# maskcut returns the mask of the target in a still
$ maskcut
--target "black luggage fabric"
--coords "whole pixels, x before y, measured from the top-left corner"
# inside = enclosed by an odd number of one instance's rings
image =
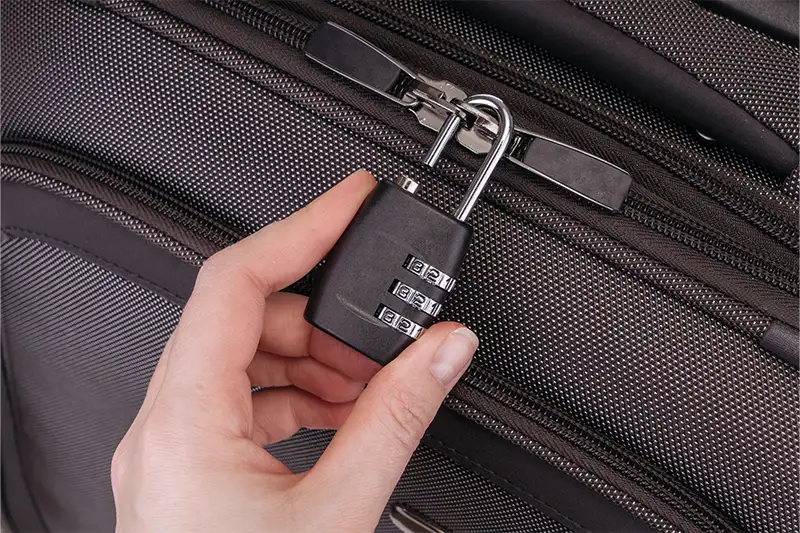
[[[442,318],[463,321],[482,339],[474,365],[451,395],[412,460],[377,529],[396,532],[390,516],[396,505],[411,509],[445,532],[680,531],[797,531],[800,485],[797,344],[798,308],[797,148],[800,99],[797,42],[785,42],[691,0],[619,2],[557,0],[566,17],[550,23],[552,33],[529,35],[508,24],[499,8],[489,17],[478,5],[414,0],[298,2],[247,0],[121,0],[37,2],[6,0],[2,18],[2,356],[3,376],[2,465],[3,513],[10,531],[112,531],[115,522],[108,469],[112,452],[136,413],[152,370],[190,292],[198,268],[213,252],[298,209],[351,172],[366,167],[382,180],[404,174],[419,182],[422,197],[445,209],[454,210],[481,159],[454,145],[434,171],[419,164],[434,136],[400,107],[306,59],[302,46],[319,23],[336,21],[429,77],[451,81],[471,94],[491,93],[505,100],[519,125],[597,155],[628,171],[634,183],[619,214],[604,210],[508,162],[500,164],[470,220],[476,232],[458,289],[448,302]],[[657,56],[734,107],[750,137],[777,155],[765,163],[757,146],[698,130],[698,125],[552,47],[575,20],[609,29],[618,44]],[[312,467],[332,433],[304,430],[269,450],[297,472]],[[514,2],[534,24],[549,7]],[[314,272],[290,289],[307,294]]]

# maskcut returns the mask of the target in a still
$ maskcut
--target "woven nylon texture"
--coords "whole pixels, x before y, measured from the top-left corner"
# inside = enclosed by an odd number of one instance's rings
[[[82,205],[110,219],[136,234],[164,248],[174,255],[189,263],[200,266],[205,259],[192,250],[148,225],[124,212],[81,191],[65,184],[22,168],[4,166],[0,168],[0,177],[4,181],[23,183],[55,194],[69,199],[77,204]]]
[[[602,127],[602,120],[609,120],[652,142],[658,142],[661,150],[679,152],[687,160],[726,175],[728,179],[749,186],[750,192],[782,204],[797,207],[796,197],[777,189],[780,183],[766,171],[729,149],[701,141],[696,134],[681,124],[619,90],[599,81],[581,70],[513,36],[504,33],[452,7],[446,2],[429,2],[418,0],[393,0],[377,3],[360,0],[327,0],[334,4],[348,7],[359,4],[366,4],[388,16],[395,16],[405,24],[411,23],[430,30],[438,39],[445,35],[451,39],[456,50],[470,49],[492,58],[499,65],[504,65],[510,74],[531,78],[559,95],[559,101],[548,102],[586,121],[594,117],[603,117],[596,127]],[[641,151],[646,147],[635,143],[634,148]],[[659,161],[659,154],[648,154]]]
[[[22,457],[22,466],[39,513],[50,531],[111,531],[115,522],[109,469],[112,453],[135,416],[160,352],[178,319],[180,310],[164,299],[85,260],[36,241],[10,237],[2,245],[3,327],[8,349],[3,358]]]
[[[609,483],[582,468],[569,459],[558,454],[536,441],[494,419],[490,416],[477,410],[465,402],[450,396],[444,401],[447,407],[525,449],[530,453],[572,476],[640,518],[658,531],[667,532],[675,532],[680,531],[656,513],[648,509],[630,495],[618,489]]]
[[[448,308],[448,317],[463,320],[482,336],[480,363],[638,454],[699,492],[748,529],[796,530],[797,458],[797,372],[757,348],[752,340],[634,276],[623,271],[496,204],[481,203],[471,220],[477,233],[460,288]],[[113,14],[76,5],[12,4],[3,17],[3,42],[14,42],[13,54],[4,54],[4,136],[43,138],[113,164],[236,228],[250,231],[296,209],[350,171],[367,164],[380,178],[405,173],[421,181],[424,195],[439,206],[454,208],[458,190],[369,140],[286,99],[304,86],[268,71],[274,84],[284,86],[284,98]],[[527,211],[573,231],[568,219],[555,217],[517,193],[502,191],[496,199],[517,213]],[[374,127],[365,121],[365,136]]]
[[[389,519],[389,509],[394,504],[403,504],[417,511],[449,531],[496,533],[526,532],[533,533],[552,533],[569,531],[565,527],[539,512],[437,451],[422,444],[414,454],[404,475],[394,492],[377,528],[379,532],[397,532]],[[330,431],[301,430],[297,435],[283,442],[268,446],[269,450],[296,473],[307,470],[313,465],[324,450],[333,435]]]
[[[569,0],[574,4],[636,39],[736,102],[792,145],[797,146],[800,133],[800,102],[796,96],[800,71],[798,50],[784,43],[779,42],[706,10],[691,0],[642,0],[631,2],[612,0]]]
[[[200,32],[179,24],[169,17],[143,4],[126,0],[113,3],[113,7],[136,22],[167,36],[172,40],[264,87],[378,144],[413,161],[419,161],[429,148],[408,140],[390,127],[373,118],[337,101],[319,90],[293,80],[277,70],[235,51]],[[506,188],[491,182],[483,195],[510,210],[522,214],[534,223],[585,249],[589,250],[621,268],[633,271],[655,284],[681,296],[737,328],[758,338],[770,321],[760,313],[656,262],[646,256],[603,235],[527,197],[512,193]],[[439,167],[440,173],[463,185],[472,179],[472,174],[461,167],[443,161]]]

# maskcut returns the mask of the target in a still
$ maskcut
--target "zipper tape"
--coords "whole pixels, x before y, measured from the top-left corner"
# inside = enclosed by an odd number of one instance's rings
[[[622,213],[631,224],[603,210],[590,208],[585,202],[574,202],[550,187],[533,187],[533,182],[515,172],[514,188],[556,210],[566,217],[565,222],[574,219],[598,232],[595,238],[571,233],[568,227],[548,218],[540,220],[554,232],[626,270],[632,269],[651,282],[708,311],[728,324],[758,338],[767,326],[762,313],[796,325],[796,299],[773,286],[772,269],[766,271],[750,262],[757,256],[738,244],[752,242],[717,238],[707,234],[707,227],[690,220],[685,221],[703,248],[695,248],[702,256],[674,247],[673,243],[687,245],[684,234],[672,231],[676,213],[652,198],[664,213],[658,223],[648,229],[632,216],[637,212],[630,204],[637,187],[633,184]],[[426,147],[406,144],[410,138],[422,142],[411,130],[410,113],[397,112],[397,123],[407,137],[396,137],[397,130],[388,127],[395,106],[382,98],[371,98],[347,90],[347,79],[339,81],[325,74],[332,72],[324,67],[306,69],[299,57],[290,59],[269,40],[257,40],[256,33],[267,35],[300,51],[320,23],[304,22],[309,14],[286,13],[276,21],[272,9],[268,12],[226,0],[207,0],[190,8],[163,0],[154,0],[167,14],[157,18],[140,3],[132,12],[128,12],[130,4],[112,0],[106,0],[109,7],[128,18],[242,76],[393,151],[421,158]],[[257,59],[248,60],[212,44],[212,38],[178,31],[165,23],[170,16],[197,26],[223,42],[243,49]],[[254,66],[256,61],[264,62],[321,88],[307,93],[284,83],[280,77],[264,76]],[[332,104],[334,98],[356,108],[363,105],[378,118],[364,122],[366,115],[352,115],[347,107]],[[735,247],[738,262],[715,254],[710,258],[705,255],[720,247]],[[327,4],[313,4],[313,20],[330,20]],[[287,20],[300,24],[289,40],[285,32],[275,36],[276,27],[285,29]],[[230,25],[220,29],[211,23],[220,10],[237,21],[224,18]],[[606,239],[616,239],[628,246],[621,248]],[[506,205],[504,195],[495,197],[497,204]],[[747,302],[747,309],[742,316],[739,302]],[[443,173],[450,176],[456,167],[448,167]],[[633,262],[627,254],[634,251],[638,259]],[[357,14],[345,18],[356,24]],[[464,153],[452,153],[458,162]],[[651,263],[647,257],[657,258],[658,263]],[[678,272],[682,273],[679,283],[674,275]],[[662,274],[665,265],[671,274]],[[507,206],[516,212],[515,204]],[[330,99],[323,95],[330,90]],[[727,265],[717,265],[722,259]]]
[[[455,140],[477,156],[487,153],[498,130],[498,121],[492,115],[466,104],[467,93],[450,81],[433,79],[418,73],[355,33],[335,23],[325,21],[310,33],[304,47],[305,57],[413,112],[420,124],[433,131],[439,131],[449,116],[458,115],[463,119]],[[575,147],[516,126],[514,136],[505,155],[507,160],[533,174],[546,179],[595,204],[635,219],[718,260],[770,283],[792,294],[797,294],[796,277],[779,270],[769,261],[739,249],[736,243],[718,239],[711,245],[690,235],[664,228],[630,207],[636,196],[629,173],[611,163]],[[692,232],[705,234],[709,230],[692,225]]]
[[[324,22],[307,40],[304,50],[307,57],[343,76],[414,112],[421,125],[434,131],[439,131],[449,116],[455,114],[463,118],[462,125],[455,138],[457,142],[477,155],[487,154],[498,132],[499,124],[495,117],[463,102],[467,97],[467,93],[447,80],[433,80],[415,72],[359,36],[333,22]],[[589,201],[607,209],[617,212],[621,210],[631,185],[631,178],[627,172],[611,163],[579,149],[517,126],[504,158],[520,167],[554,183]]]

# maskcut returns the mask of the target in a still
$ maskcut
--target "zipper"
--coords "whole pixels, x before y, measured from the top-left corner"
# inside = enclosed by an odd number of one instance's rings
[[[593,434],[531,398],[525,393],[489,371],[473,365],[453,391],[451,404],[461,402],[493,418],[498,422],[553,450],[583,468],[612,484],[618,476],[635,484],[638,488],[633,490],[629,487],[621,489],[634,496],[651,509],[659,509],[658,514],[683,530],[706,531],[738,531],[737,527],[717,511],[681,484],[665,476],[644,462],[624,452],[620,448]],[[603,466],[600,472],[596,467],[597,461]]]
[[[781,271],[768,262],[741,249],[722,236],[712,236],[710,231],[685,217],[679,217],[630,190],[631,180],[627,172],[606,161],[572,146],[548,138],[526,129],[515,127],[513,139],[505,156],[508,161],[573,193],[602,207],[622,214],[710,256],[773,284],[790,293],[797,294],[796,279],[790,276],[783,276]],[[476,155],[487,154],[498,130],[497,119],[463,103],[468,93],[447,80],[434,80],[412,70],[362,38],[337,24],[325,22],[306,40],[304,48],[306,56],[329,69],[405,108],[415,114],[420,125],[438,132],[450,115],[463,115],[465,125],[456,133],[455,140]]]
[[[455,140],[471,152],[479,155],[487,153],[497,131],[497,121],[491,116],[461,103],[468,93],[448,80],[436,80],[414,71],[359,36],[329,21],[318,25],[271,4],[259,9],[237,0],[204,0],[205,2],[291,46],[304,51],[309,59],[370,90],[414,114],[422,126],[437,132],[450,114],[461,113],[463,127],[456,133]],[[538,177],[554,183],[580,197],[606,209],[620,214],[715,259],[794,295],[798,294],[797,273],[787,271],[700,223],[676,212],[668,206],[641,195],[633,185],[627,172],[607,161],[577,148],[525,129],[517,127],[505,157],[511,163]],[[762,215],[759,220],[769,225]]]
[[[307,57],[343,76],[410,110],[422,126],[438,132],[451,115],[461,116],[465,125],[456,132],[455,140],[476,155],[488,154],[500,126],[496,118],[464,103],[468,93],[447,80],[434,80],[412,70],[362,38],[335,23],[325,22],[306,40],[304,51]],[[516,126],[505,157],[508,161],[577,195],[599,206],[616,212],[620,211],[630,189],[631,179],[627,172],[605,160],[571,146]]]
[[[205,216],[179,200],[137,180],[124,176],[117,172],[100,167],[97,163],[86,161],[80,156],[55,147],[45,146],[35,142],[11,142],[3,143],[2,156],[18,155],[34,158],[63,167],[87,178],[87,184],[69,184],[92,195],[91,182],[99,183],[128,198],[157,211],[211,244],[219,250],[245,237],[242,233],[226,227]]]
[[[616,126],[574,107],[573,102],[565,102],[564,97],[542,84],[482,57],[462,46],[454,46],[438,35],[421,30],[399,16],[392,16],[384,6],[359,0],[328,0],[331,4],[435,51],[464,65],[474,71],[497,80],[571,114],[585,122],[604,131],[639,152],[643,153],[696,187],[758,228],[794,250],[798,250],[798,230],[796,225],[770,213],[763,207],[729,189],[724,182],[707,173],[699,173],[696,169],[687,167],[679,155],[672,154],[620,126]]]

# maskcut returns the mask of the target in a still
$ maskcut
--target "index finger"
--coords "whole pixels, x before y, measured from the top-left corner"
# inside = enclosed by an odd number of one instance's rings
[[[245,372],[256,351],[260,337],[266,296],[297,281],[317,264],[337,241],[376,182],[366,170],[351,175],[307,206],[281,221],[272,224],[214,255],[202,267],[176,332],[170,365],[190,374],[196,379],[209,380],[233,372]]]

